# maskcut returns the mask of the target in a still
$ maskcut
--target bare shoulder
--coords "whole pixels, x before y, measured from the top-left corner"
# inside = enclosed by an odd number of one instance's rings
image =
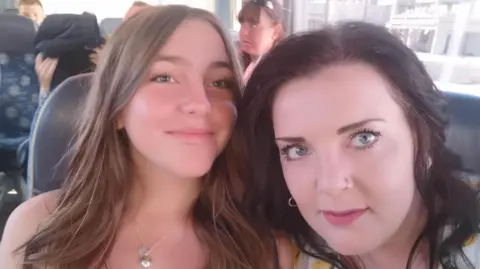
[[[37,230],[39,225],[49,217],[56,206],[59,192],[55,191],[40,195],[26,201],[16,208],[9,217],[0,243],[0,260],[2,265],[6,265],[6,268],[13,268],[11,269],[21,268],[21,263],[23,259],[23,255],[16,253],[15,250],[21,246],[30,238],[34,235]]]
[[[294,267],[294,253],[295,249],[291,241],[285,236],[277,234],[276,236],[276,240],[279,258],[280,268],[283,269],[293,269]]]

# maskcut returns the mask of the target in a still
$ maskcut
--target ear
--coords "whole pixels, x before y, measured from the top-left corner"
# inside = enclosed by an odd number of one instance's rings
[[[274,30],[272,37],[273,40],[276,41],[280,40],[284,36],[284,32],[283,27],[280,23],[278,23],[273,26]]]
[[[115,123],[115,128],[116,130],[120,130],[125,128],[124,119],[123,113],[121,113],[118,117]]]

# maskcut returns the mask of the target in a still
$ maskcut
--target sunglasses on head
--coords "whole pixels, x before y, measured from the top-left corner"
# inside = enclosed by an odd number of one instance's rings
[[[273,10],[274,8],[273,2],[268,0],[250,0],[250,2],[261,6],[266,7]]]

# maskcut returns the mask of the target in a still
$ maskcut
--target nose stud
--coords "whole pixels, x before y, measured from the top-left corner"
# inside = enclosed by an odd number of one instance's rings
[[[352,188],[353,186],[353,181],[352,181],[347,178],[345,178],[345,184],[343,189],[341,190],[346,190]]]

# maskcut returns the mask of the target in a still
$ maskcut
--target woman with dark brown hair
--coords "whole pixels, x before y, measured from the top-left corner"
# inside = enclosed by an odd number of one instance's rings
[[[265,229],[271,229],[292,239],[299,250],[296,257],[296,269],[414,269],[480,269],[480,242],[478,238],[480,219],[480,208],[476,189],[468,183],[472,176],[463,171],[460,161],[445,145],[445,132],[448,116],[445,112],[445,100],[416,55],[383,27],[359,22],[349,22],[313,32],[293,36],[283,41],[269,52],[257,66],[247,85],[239,107],[238,134],[246,144],[245,151],[250,171],[245,203],[258,220],[270,224]]]
[[[2,268],[96,269],[101,268],[210,268],[214,269],[237,268],[253,269],[276,268],[273,234],[257,234],[242,209],[238,206],[243,187],[238,167],[243,162],[233,151],[230,134],[236,118],[236,105],[240,98],[241,68],[233,47],[215,17],[208,12],[183,6],[150,7],[122,24],[107,43],[101,56],[85,106],[80,115],[79,127],[68,176],[61,190],[37,196],[18,207],[10,217],[0,247],[0,263]]]
[[[247,81],[262,56],[275,46],[280,40],[284,38],[284,32],[282,14],[282,6],[275,0],[248,0],[243,6],[238,16],[238,19],[241,25],[239,34],[240,36],[240,47],[245,69],[244,80]]]

